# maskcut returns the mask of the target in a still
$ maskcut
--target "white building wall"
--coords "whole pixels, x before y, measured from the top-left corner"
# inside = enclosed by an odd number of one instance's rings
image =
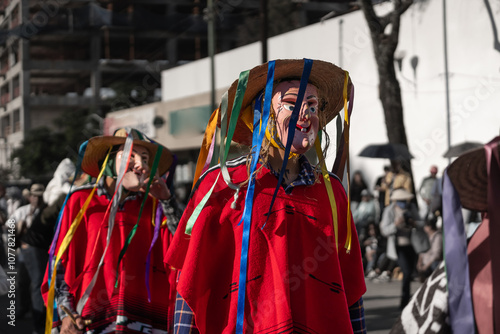
[[[493,14],[493,23],[483,1],[456,0],[448,3],[447,16],[448,26],[448,51],[451,141],[451,145],[466,141],[477,141],[485,143],[500,133],[500,43],[493,29],[500,30],[500,2],[489,0]],[[397,55],[403,55],[401,71],[397,70],[402,93],[406,131],[410,150],[416,158],[412,162],[416,187],[427,174],[431,164],[439,165],[441,173],[449,161],[441,156],[447,149],[447,129],[442,0],[430,0],[424,4],[414,4],[404,15],[401,22],[400,39]],[[355,87],[355,97],[351,128],[351,171],[361,169],[371,187],[388,160],[358,157],[359,152],[368,144],[388,142],[382,109],[378,94],[378,76],[368,28],[361,11],[357,11],[269,39],[269,59],[288,58],[307,58],[320,59],[337,64],[349,71]],[[210,59],[203,59],[166,71],[162,73],[162,100],[166,102],[210,92]],[[215,59],[217,89],[227,88],[238,76],[239,72],[259,64],[261,55],[259,42],[217,55]],[[418,56],[418,65],[414,73],[411,63],[412,56]],[[335,125],[331,124],[328,128],[331,138],[335,136]],[[334,153],[332,151],[326,164],[333,166]],[[383,4],[376,9],[382,11],[387,10],[391,4]]]

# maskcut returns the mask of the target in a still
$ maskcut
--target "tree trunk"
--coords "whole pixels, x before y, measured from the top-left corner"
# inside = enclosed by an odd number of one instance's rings
[[[361,6],[370,30],[372,41],[379,77],[379,97],[381,101],[384,113],[387,135],[389,143],[395,143],[408,145],[404,122],[401,92],[400,86],[396,76],[394,58],[394,53],[397,47],[399,40],[400,17],[410,7],[414,0],[392,0],[394,6],[393,10],[382,17],[377,16],[374,10],[372,0],[361,0]],[[413,202],[418,206],[416,199],[416,190],[410,160],[402,161],[402,168],[411,174],[414,197]]]
[[[398,44],[399,38],[399,33],[400,17],[412,3],[412,0],[394,0],[394,9],[383,17],[378,17],[374,10],[372,0],[362,0],[361,2],[364,15],[370,29],[373,47],[379,75],[379,97],[383,107],[388,139],[390,143],[398,143],[407,145],[407,138],[404,123],[402,102],[400,86],[395,73],[394,54]],[[385,30],[390,26],[390,32],[386,34]]]

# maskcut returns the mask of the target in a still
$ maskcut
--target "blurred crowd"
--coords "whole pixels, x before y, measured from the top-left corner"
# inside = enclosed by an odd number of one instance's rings
[[[443,260],[441,204],[442,191],[441,180],[438,176],[438,170],[436,166],[430,166],[429,175],[420,182],[418,189],[413,189],[414,183],[410,175],[402,166],[402,162],[397,160],[391,160],[391,164],[384,166],[383,172],[372,187],[365,181],[362,171],[354,171],[350,186],[350,193],[353,217],[356,227],[363,256],[363,262],[366,278],[375,282],[388,282],[392,280],[403,280],[400,307],[404,309],[410,298],[410,284],[413,280],[424,281],[439,264]],[[423,205],[419,206],[418,195]]]
[[[15,240],[15,264],[17,273],[16,286],[16,316],[19,320],[31,312],[35,332],[43,333],[45,318],[45,309],[43,299],[40,291],[48,259],[48,254],[58,216],[64,200],[69,190],[74,177],[75,167],[72,161],[67,158],[60,162],[52,178],[48,184],[35,183],[25,188],[0,184],[0,225],[2,229],[0,241],[0,265],[5,268],[8,264],[8,256],[12,255],[12,247],[7,247],[11,241]],[[9,220],[15,222],[15,235],[11,235],[7,228],[6,224]],[[85,180],[85,176],[81,175],[79,179],[74,181],[76,185],[81,185]]]

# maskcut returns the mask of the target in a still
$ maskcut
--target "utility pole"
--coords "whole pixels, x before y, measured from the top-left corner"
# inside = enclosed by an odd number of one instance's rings
[[[268,60],[268,45],[267,41],[268,37],[268,14],[267,5],[268,1],[266,0],[262,0],[260,1],[260,5],[261,29],[261,33],[262,55],[262,63],[266,63]]]
[[[449,90],[449,81],[448,62],[447,39],[447,27],[446,4],[446,0],[443,0],[443,22],[444,44],[444,60],[445,74],[444,72],[445,80],[446,104],[447,126],[447,148],[449,151],[451,144],[451,136],[450,117],[450,113]],[[448,164],[452,163],[451,162],[451,158],[448,158]]]
[[[214,11],[213,0],[207,0],[206,18],[208,27],[208,53],[210,60],[210,69],[211,91],[211,107],[210,112],[213,112],[216,108],[216,100],[215,77],[215,64],[214,60],[215,52],[215,15]]]

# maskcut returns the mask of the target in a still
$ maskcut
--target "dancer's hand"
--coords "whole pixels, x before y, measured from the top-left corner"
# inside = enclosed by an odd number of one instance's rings
[[[83,333],[84,327],[84,321],[82,317],[77,314],[74,314],[76,325],[73,322],[70,316],[65,317],[62,321],[61,330],[60,334],[78,334]]]
[[[171,195],[170,191],[167,186],[163,178],[160,178],[157,172],[155,176],[156,177],[154,177],[150,186],[149,193],[150,194],[154,197],[160,200],[166,200],[170,199]],[[147,183],[149,182],[149,178],[148,178],[144,181],[144,185],[141,189],[142,193],[146,191]],[[167,171],[166,177],[168,177],[168,173]]]

